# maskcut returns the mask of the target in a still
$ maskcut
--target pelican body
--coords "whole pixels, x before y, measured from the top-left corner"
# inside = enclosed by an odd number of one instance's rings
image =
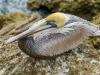
[[[91,23],[88,21],[76,16],[70,14],[66,14],[59,12],[55,13],[54,13],[39,21],[35,23],[27,30],[7,40],[6,43],[10,43],[14,41],[18,40],[18,44],[20,49],[30,56],[35,57],[50,57],[62,54],[62,53],[67,52],[67,51],[76,47],[82,43],[88,36],[100,36],[100,30],[94,25],[96,24]]]

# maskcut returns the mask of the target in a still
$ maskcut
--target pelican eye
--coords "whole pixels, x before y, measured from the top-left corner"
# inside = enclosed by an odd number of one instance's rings
[[[56,21],[49,21],[46,23],[52,26],[50,27],[57,27],[56,23],[54,22]]]

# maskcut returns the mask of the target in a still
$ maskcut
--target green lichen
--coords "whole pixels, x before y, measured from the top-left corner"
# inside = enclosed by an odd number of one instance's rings
[[[10,25],[10,23],[14,23],[14,22],[27,19],[27,16],[24,15],[20,13],[9,13],[11,14],[1,15],[0,16],[0,28],[1,28],[6,25]]]
[[[97,49],[100,49],[100,36],[96,37],[89,37],[91,38],[87,40],[85,44],[89,47],[93,47]],[[99,29],[100,27],[100,13],[99,13],[95,16],[94,16],[92,21],[91,22],[97,25]]]
[[[100,0],[85,0],[87,1],[83,0],[29,0],[28,3],[28,8],[32,10],[33,9],[37,9],[42,6],[46,6],[47,8],[51,10],[51,12],[61,11],[62,12],[74,14],[78,15],[90,20],[91,18],[92,20],[92,16],[93,16],[99,12],[100,10]]]

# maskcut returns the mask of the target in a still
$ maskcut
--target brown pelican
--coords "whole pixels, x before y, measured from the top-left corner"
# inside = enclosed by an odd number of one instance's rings
[[[51,56],[59,55],[67,51],[76,47],[82,43],[85,39],[86,37],[91,36],[100,36],[100,30],[94,25],[96,24],[91,23],[88,21],[76,16],[70,14],[66,14],[59,12],[55,13],[54,13],[50,15],[43,19],[36,22],[27,30],[13,37],[12,37],[5,41],[5,43],[10,43],[14,41],[18,40],[18,42],[19,48],[27,54],[33,57],[36,56],[48,56],[53,57]]]

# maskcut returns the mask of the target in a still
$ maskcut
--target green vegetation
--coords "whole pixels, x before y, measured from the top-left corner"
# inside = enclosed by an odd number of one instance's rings
[[[25,20],[27,17],[24,15],[20,13],[14,13],[12,14],[11,12],[10,14],[2,15],[0,15],[0,30],[3,26],[7,25],[11,25],[10,24],[21,20]]]

